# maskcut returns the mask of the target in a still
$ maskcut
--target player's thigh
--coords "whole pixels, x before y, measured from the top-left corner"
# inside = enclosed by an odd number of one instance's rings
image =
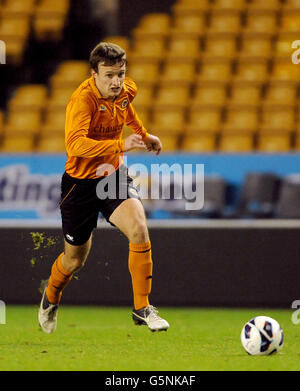
[[[123,201],[114,211],[111,215],[109,221],[117,227],[132,241],[135,237],[139,236],[140,240],[144,241],[149,240],[149,237],[146,219],[144,208],[142,202],[138,199],[134,198],[130,198]]]

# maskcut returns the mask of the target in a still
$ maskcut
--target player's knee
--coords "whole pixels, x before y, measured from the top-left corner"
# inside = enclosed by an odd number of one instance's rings
[[[144,243],[148,241],[149,239],[148,230],[147,225],[145,221],[137,221],[134,225],[131,233],[131,237],[129,238],[132,242],[139,243]]]

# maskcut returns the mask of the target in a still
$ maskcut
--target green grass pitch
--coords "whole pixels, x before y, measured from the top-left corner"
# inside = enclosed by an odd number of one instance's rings
[[[167,332],[151,333],[146,326],[135,326],[131,319],[131,312],[130,308],[83,307],[61,306],[59,310],[57,331],[50,335],[43,333],[37,323],[37,306],[8,306],[6,310],[6,324],[0,324],[0,370],[13,371],[17,370],[28,371],[52,370],[57,371],[80,371],[84,370],[113,371],[223,371],[231,370],[238,371],[250,371],[255,370],[273,371],[300,370],[299,325],[293,324],[291,320],[292,310],[217,309],[175,308],[160,308],[160,314],[170,322],[170,328]],[[281,352],[270,356],[248,356],[242,348],[240,341],[240,332],[245,322],[257,315],[273,316],[281,325],[284,332],[284,345]]]

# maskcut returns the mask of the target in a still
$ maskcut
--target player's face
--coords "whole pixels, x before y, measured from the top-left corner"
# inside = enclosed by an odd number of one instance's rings
[[[118,63],[111,66],[105,66],[102,64],[98,64],[98,73],[92,70],[92,73],[95,79],[96,84],[102,96],[105,98],[113,99],[119,95],[122,89],[125,77],[126,68],[126,64]]]

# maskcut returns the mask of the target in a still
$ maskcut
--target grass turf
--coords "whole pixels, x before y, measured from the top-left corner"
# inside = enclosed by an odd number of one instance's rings
[[[218,309],[160,308],[160,314],[170,322],[170,328],[167,332],[151,333],[146,326],[135,326],[131,319],[131,310],[127,308],[79,307],[62,306],[59,310],[57,331],[50,335],[43,333],[37,323],[37,306],[8,306],[6,310],[6,325],[0,325],[0,370],[46,371],[50,370],[79,371],[83,370],[118,371],[188,371],[204,371],[251,370],[264,371],[300,370],[299,325],[294,325],[291,321],[291,310]],[[281,325],[284,332],[284,345],[281,352],[270,356],[248,356],[241,347],[240,334],[243,324],[255,315],[264,315],[274,317]]]

